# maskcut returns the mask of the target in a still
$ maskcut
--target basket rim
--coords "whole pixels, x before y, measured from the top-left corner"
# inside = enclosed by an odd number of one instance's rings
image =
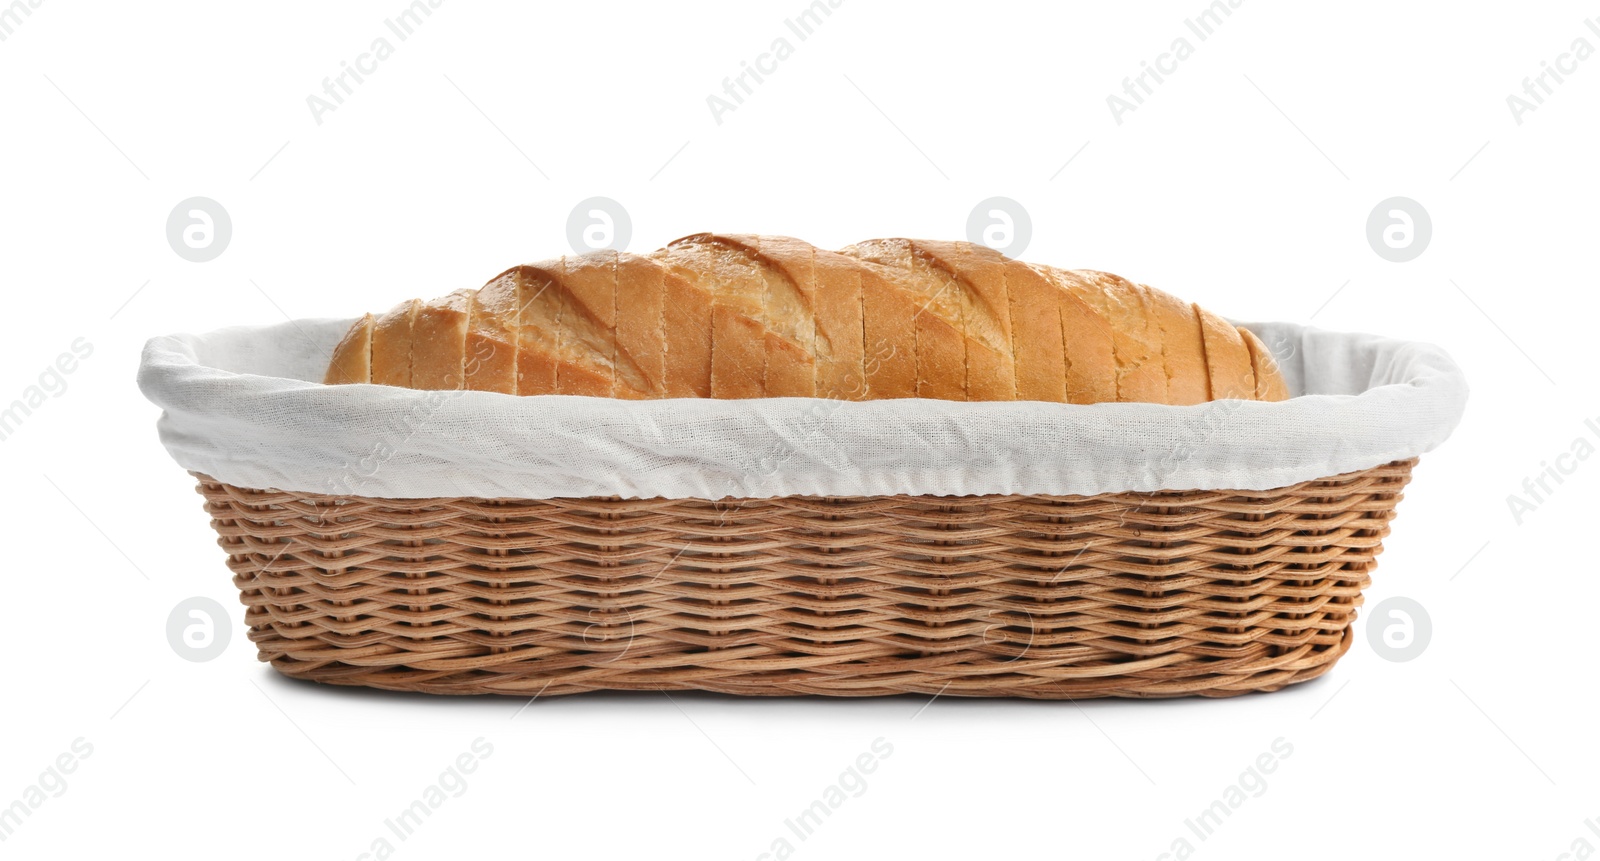
[[[471,496],[383,497],[278,488],[257,488],[234,484],[197,470],[186,470],[197,482],[227,486],[246,493],[275,497],[333,499],[373,503],[397,508],[449,504],[493,504],[543,502],[570,505],[591,501],[609,511],[644,510],[675,502],[712,503],[734,507],[755,503],[782,501],[790,505],[814,502],[832,509],[841,503],[915,500],[933,503],[967,504],[1013,501],[1075,502],[1095,500],[1148,500],[1160,496],[1164,505],[1192,504],[1226,498],[1267,498],[1316,486],[1325,486],[1336,492],[1339,484],[1394,473],[1410,473],[1420,461],[1419,455],[1369,467],[1269,488],[1173,488],[1148,491],[1112,491],[1095,494],[891,494],[836,496],[794,494],[769,497],[633,497],[611,496],[565,497],[485,497]]]

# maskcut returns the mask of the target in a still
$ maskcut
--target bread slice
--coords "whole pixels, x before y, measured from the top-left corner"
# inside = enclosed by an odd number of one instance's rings
[[[710,398],[752,398],[764,396],[767,356],[766,327],[763,322],[766,285],[762,272],[740,249],[720,241],[712,234],[696,234],[673,241],[661,251],[660,259],[691,285],[704,290],[710,297],[711,313]]]
[[[324,384],[371,383],[371,349],[375,318],[369,312],[356,322],[335,347],[324,380]]]
[[[938,292],[915,313],[914,321],[917,355],[917,382],[916,393],[917,397],[967,401],[965,351],[965,340],[960,324],[960,308],[955,307],[939,312],[930,311],[930,307],[940,302],[943,294]]]
[[[1237,327],[1246,344],[1251,357],[1252,368],[1255,384],[1255,399],[1263,401],[1281,401],[1289,399],[1290,395],[1285,381],[1270,350],[1266,346],[1251,330],[1241,327]]]
[[[1209,373],[1210,399],[1254,399],[1255,381],[1249,351],[1238,329],[1214,314],[1193,304],[1194,310],[1202,329],[1204,346]]]
[[[1167,403],[1178,405],[1200,404],[1208,400],[1210,389],[1209,372],[1200,324],[1191,307],[1165,292],[1139,284],[1147,300],[1147,305],[1159,332],[1163,361],[1167,378]]]
[[[775,255],[784,252],[782,237],[765,237],[749,234],[714,234],[716,240],[740,251],[759,272],[764,284],[761,320],[765,327],[763,343],[767,355],[762,387],[768,397],[811,397],[815,395],[815,322],[812,298],[812,276],[809,256],[786,255],[787,266],[781,266],[765,249],[770,244]]]
[[[411,387],[424,390],[455,390],[464,388],[465,350],[473,290],[459,290],[442,298],[423,303],[419,308],[412,329],[411,366]]]
[[[411,387],[411,356],[412,326],[422,302],[412,299],[403,302],[376,320],[373,335],[371,357],[372,382],[384,385]]]
[[[812,248],[810,263],[813,275],[813,306],[815,310],[815,388],[817,396],[845,400],[864,400],[869,396],[865,370],[865,325],[863,317],[862,273],[855,261],[830,251]],[[800,252],[779,250],[779,256]]]
[[[1093,270],[1072,270],[1075,280],[1068,281],[1069,288],[1105,318],[1113,331],[1117,376],[1118,401],[1167,402],[1167,385],[1159,327],[1152,318],[1147,297],[1136,285],[1114,274]]]
[[[966,340],[963,329],[959,288],[954,278],[947,276],[932,278],[925,262],[919,269],[910,239],[878,239],[847,246],[840,253],[856,257],[868,264],[863,268],[877,275],[877,287],[863,277],[863,295],[868,305],[863,315],[869,320],[868,342],[874,342],[872,326],[874,292],[879,293],[879,305],[888,305],[894,321],[903,319],[903,305],[910,303],[914,350],[913,393],[909,396],[966,401]],[[903,395],[877,395],[881,397],[897,397]]]
[[[1067,400],[1071,403],[1085,404],[1116,401],[1118,397],[1118,370],[1115,357],[1114,334],[1109,321],[1097,314],[1086,302],[1070,291],[1063,290],[1057,306],[1064,343],[1067,368]]]
[[[515,269],[498,276],[473,293],[464,347],[464,375],[467,389],[515,394],[517,382],[516,360],[520,325],[518,308],[519,288]]]
[[[565,298],[561,311],[559,353],[562,363],[557,379],[557,393],[605,397],[613,397],[618,387],[616,370],[615,315],[616,252],[607,250],[562,258],[563,272],[559,283]]]
[[[618,367],[635,369],[639,377],[638,391],[634,386],[618,386],[618,397],[658,398],[666,396],[665,312],[666,270],[653,260],[621,252],[617,257],[616,316],[615,341]]]
[[[1124,302],[1115,299],[1099,285],[1087,279],[1079,271],[1059,269],[1047,266],[1037,266],[1039,270],[1048,274],[1067,292],[1091,310],[1092,314],[1106,323],[1112,337],[1114,401],[1132,400],[1138,381],[1129,377],[1138,367],[1141,357],[1141,348],[1133,333],[1116,322],[1127,315],[1118,312]],[[1063,313],[1063,331],[1068,340],[1068,354],[1069,370],[1077,346],[1066,326],[1067,313]]]
[[[992,249],[968,242],[913,240],[915,272],[929,271],[942,284],[949,282],[952,294],[960,304],[965,353],[966,397],[971,401],[1014,400],[1017,396],[1011,310],[1007,294],[1005,257]]]
[[[1005,274],[1010,312],[1017,400],[1067,402],[1067,339],[1063,337],[1063,319],[1058,307],[1061,297],[1071,295],[1028,265],[1019,261],[1006,260]]]
[[[561,263],[555,262],[551,264],[521,266],[513,270],[518,290],[518,332],[516,364],[516,392],[520,395],[555,394],[558,390],[558,384],[562,291],[558,285],[561,277]]]
[[[859,272],[863,330],[863,372],[868,398],[916,397],[918,393],[918,351],[916,337],[916,318],[920,306],[917,294],[906,292],[893,281],[891,270],[877,264],[852,259],[851,265]]]
[[[819,369],[822,359],[818,351],[816,285],[813,247],[797,239],[781,236],[754,236],[750,238],[764,267],[767,284],[767,303],[770,311],[773,332],[769,333],[767,383],[771,392],[776,381],[777,390],[792,392],[797,396],[813,397],[819,394]]]
[[[664,330],[662,336],[664,385],[666,397],[711,397],[712,357],[713,349],[712,298],[709,292],[693,284],[672,268],[650,257],[663,271]]]

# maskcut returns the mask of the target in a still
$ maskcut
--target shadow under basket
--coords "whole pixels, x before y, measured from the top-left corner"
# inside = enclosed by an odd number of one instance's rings
[[[905,496],[748,499],[382,499],[243,489],[194,473],[233,573],[260,658],[287,676],[334,684],[447,694],[561,695],[594,690],[705,690],[744,695],[872,696],[903,693],[1040,698],[1223,696],[1277,689],[1324,674],[1351,645],[1353,621],[1416,458],[1265,491],[1171,491],[1073,496]]]

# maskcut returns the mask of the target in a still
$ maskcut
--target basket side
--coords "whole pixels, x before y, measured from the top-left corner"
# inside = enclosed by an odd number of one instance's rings
[[[736,694],[864,696],[905,693],[1042,698],[1222,696],[1281,688],[1325,673],[1352,644],[1351,627],[1415,458],[1267,491],[1195,491],[1064,496],[781,498],[712,501],[687,499],[393,500],[238,488],[196,473],[261,657],[287,676],[328,683],[450,694],[560,695],[593,690],[710,690]]]

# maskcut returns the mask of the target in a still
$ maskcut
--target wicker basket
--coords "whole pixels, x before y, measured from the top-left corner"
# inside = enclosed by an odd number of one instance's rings
[[[1171,491],[1080,496],[902,496],[728,500],[662,499],[380,499],[244,489],[194,473],[238,586],[259,657],[287,676],[329,683],[447,694],[559,695],[594,690],[706,690],[747,695],[865,696],[904,693],[1041,698],[1220,696],[1275,690],[1325,673],[1352,643],[1352,622],[1416,458],[1266,491]]]

